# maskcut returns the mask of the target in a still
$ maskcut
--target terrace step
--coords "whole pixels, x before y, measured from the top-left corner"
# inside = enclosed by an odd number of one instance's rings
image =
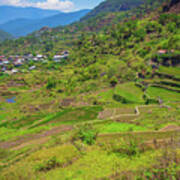
[[[180,93],[180,88],[177,88],[169,86],[158,84],[151,84],[152,87],[157,87],[162,88],[175,92]]]
[[[174,76],[169,74],[156,72],[155,75],[159,76],[161,78],[166,78],[171,79],[176,81],[180,81],[180,78]]]

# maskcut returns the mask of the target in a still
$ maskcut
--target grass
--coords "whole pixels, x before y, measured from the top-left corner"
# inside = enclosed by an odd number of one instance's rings
[[[157,139],[165,139],[174,137],[178,138],[180,136],[180,132],[176,131],[160,132],[156,131],[148,131],[146,132],[132,132],[120,133],[108,134],[100,135],[97,140],[97,141],[101,143],[105,142],[105,143],[109,142],[113,142],[115,140],[117,141],[122,139],[123,138],[128,140],[130,139],[134,139],[138,141],[138,142],[142,142]]]
[[[122,174],[127,172],[138,172],[147,168],[151,168],[153,164],[157,162],[158,156],[162,153],[158,150],[149,150],[130,156],[121,152],[114,151],[113,146],[115,145],[118,149],[123,148],[128,150],[132,148],[120,143],[123,139],[125,142],[133,139],[137,140],[137,144],[147,141],[157,139],[177,138],[180,136],[179,132],[172,131],[168,132],[158,132],[161,128],[172,124],[180,126],[179,120],[180,116],[179,103],[168,103],[168,101],[175,101],[180,98],[179,94],[162,88],[148,87],[147,94],[156,99],[158,95],[171,107],[170,109],[157,107],[140,108],[140,116],[117,118],[121,122],[97,120],[99,112],[107,111],[111,110],[113,115],[126,114],[135,114],[134,107],[144,103],[142,90],[136,86],[134,82],[119,84],[116,87],[97,92],[93,91],[87,94],[70,93],[72,98],[77,94],[76,102],[87,102],[95,100],[101,105],[94,106],[70,107],[58,108],[61,101],[66,98],[68,93],[58,93],[56,89],[63,89],[59,83],[57,88],[50,91],[46,90],[45,86],[48,75],[37,73],[38,74],[25,75],[26,81],[30,84],[29,89],[14,87],[9,87],[8,91],[15,91],[18,93],[16,97],[16,103],[10,104],[3,102],[0,103],[2,108],[0,114],[0,142],[14,141],[25,137],[25,141],[15,150],[10,149],[4,150],[0,150],[1,155],[0,160],[0,179],[4,180],[35,179],[52,180],[67,179],[109,179],[117,173]],[[76,135],[76,129],[63,132],[53,136],[50,135],[42,144],[38,141],[29,141],[28,138],[37,134],[45,132],[55,127],[64,124],[68,124],[77,128],[85,125],[100,132],[96,140],[92,146],[85,144],[80,140],[74,140]],[[126,99],[129,103],[125,104],[117,101],[113,98],[114,93]],[[68,76],[68,72],[64,72],[64,76]],[[59,77],[56,71],[55,76]],[[86,122],[93,122],[87,125]],[[45,75],[45,80],[41,79]],[[110,143],[111,147],[108,147]],[[82,94],[83,100],[81,98]]]
[[[18,180],[22,173],[23,171],[23,173],[22,177],[25,178],[36,179],[36,177],[35,173],[41,172],[41,168],[49,166],[54,168],[57,167],[52,165],[54,164],[47,164],[49,163],[56,162],[55,165],[62,167],[63,165],[67,163],[71,163],[71,160],[75,159],[73,158],[78,158],[80,155],[76,148],[73,146],[69,144],[66,145],[49,148],[45,148],[41,150],[37,151],[33,153],[28,157],[19,162],[18,162],[10,167],[12,168],[7,171],[5,170],[4,172],[0,174],[0,179],[6,179],[8,176],[8,179],[11,179]]]
[[[48,116],[43,119],[38,123],[38,122],[34,125],[31,126],[31,128],[32,128],[48,123],[65,124],[75,124],[81,122],[92,120],[94,120],[96,119],[99,112],[102,111],[102,107],[100,106],[95,106],[93,107],[87,107],[73,108],[69,108],[57,113],[48,115]]]
[[[134,124],[123,123],[119,123],[113,122],[114,123],[106,124],[98,131],[101,133],[112,133],[121,132],[136,131],[146,131],[147,129],[147,128],[140,126],[138,126]]]
[[[180,93],[175,92],[161,88],[157,87],[149,87],[147,90],[148,95],[153,98],[157,98],[159,97],[163,100],[167,102],[168,101],[178,101],[180,98]]]
[[[115,93],[123,97],[131,102],[136,103],[144,103],[143,97],[143,93],[141,89],[134,84],[136,83],[131,82],[130,83],[126,83],[116,86],[115,91]]]
[[[170,108],[153,107],[143,107],[139,108],[139,109],[141,113],[139,117],[137,117],[135,122],[139,124],[139,125],[147,128],[153,130],[158,130],[168,125],[169,124],[175,124],[178,126],[180,126],[179,120],[180,116],[180,111],[176,109],[178,108],[175,105],[174,107],[169,104],[170,106]]]
[[[141,104],[144,103],[143,97],[143,93],[141,89],[140,88],[136,86],[134,82],[128,82],[130,83],[125,83],[117,85],[115,88],[107,90],[107,91],[102,92],[98,94],[98,100],[102,101],[103,102],[110,102],[114,104],[117,104],[117,101],[116,102],[113,98],[113,95],[116,94],[124,98],[130,102],[133,103]],[[120,102],[118,102],[119,103],[120,105]]]
[[[28,178],[29,179],[42,179],[47,180],[54,179],[52,180],[65,179],[101,179],[109,177],[113,174],[125,172],[130,171],[137,171],[142,170],[149,167],[150,168],[153,164],[157,163],[157,157],[163,153],[160,151],[150,151],[140,154],[136,156],[130,157],[114,153],[109,153],[96,146],[87,147],[85,153],[80,155],[74,147],[70,145],[62,145],[64,146],[53,148],[47,149],[43,149],[40,151],[34,153],[28,157],[21,161],[16,163],[9,168],[5,168],[0,175],[1,179],[5,180],[7,176],[9,180],[16,180],[20,177],[24,179]],[[48,159],[51,159],[51,157],[56,157],[56,161],[66,165],[62,167],[60,166],[55,167],[47,171],[41,171],[37,173],[39,166],[45,165]],[[68,162],[72,162],[69,165]]]
[[[52,128],[51,127],[45,126],[41,126],[36,128],[30,129],[19,129],[19,130],[11,128],[1,127],[0,130],[0,141],[5,141],[16,138],[23,136],[29,135],[32,134],[36,134],[44,130],[48,130]]]
[[[158,71],[161,73],[168,74],[173,76],[177,78],[180,78],[180,67],[170,67],[160,66]]]

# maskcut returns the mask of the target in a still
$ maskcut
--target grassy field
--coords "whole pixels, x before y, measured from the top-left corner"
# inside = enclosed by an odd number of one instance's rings
[[[47,77],[39,72],[39,76],[34,74],[24,76],[25,80],[28,84],[22,86],[12,83],[12,78],[6,77],[6,83],[1,81],[0,86],[1,97],[0,106],[0,179],[4,180],[35,179],[46,180],[71,179],[120,179],[125,178],[134,179],[138,179],[139,176],[148,178],[149,174],[156,177],[152,168],[157,167],[159,173],[162,169],[160,164],[164,164],[169,169],[172,165],[164,162],[164,153],[168,153],[174,164],[176,164],[174,171],[178,173],[180,154],[177,143],[180,136],[179,132],[180,124],[180,104],[178,101],[180,97],[179,93],[163,88],[149,86],[146,92],[150,98],[158,99],[160,97],[163,101],[163,105],[155,104],[145,104],[144,95],[142,88],[136,86],[135,82],[121,83],[114,87],[109,87],[103,84],[104,90],[96,88],[88,92],[75,93],[59,92],[60,84],[55,89],[49,90],[46,87],[46,80],[41,80],[41,75]],[[5,99],[15,97],[15,102],[9,104]],[[13,81],[17,82],[18,74],[17,77],[13,77]],[[177,155],[175,162],[172,152]],[[178,177],[175,173],[173,177]],[[27,85],[33,82],[31,86]],[[68,75],[64,72],[64,76]]]
[[[159,69],[159,71],[157,72],[162,73],[174,76],[176,78],[180,79],[180,67],[170,67],[160,66]]]
[[[149,87],[147,90],[147,92],[150,97],[157,98],[159,97],[160,98],[166,102],[171,101],[179,101],[180,97],[180,93],[175,92],[165,89],[157,87]]]

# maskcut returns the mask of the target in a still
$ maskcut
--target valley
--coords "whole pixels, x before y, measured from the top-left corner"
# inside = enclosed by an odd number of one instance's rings
[[[176,0],[155,2],[149,1],[145,4],[141,1],[128,0],[128,3],[122,0],[106,0],[88,14],[80,21],[64,27],[57,27],[53,29],[45,28],[35,32],[30,35],[13,40],[8,40],[0,43],[1,64],[0,83],[0,180],[60,180],[76,179],[83,180],[128,180],[179,179],[180,175],[180,35],[180,10],[178,9],[180,2]],[[19,59],[24,59],[19,67],[15,62]],[[3,63],[8,60],[9,64]]]

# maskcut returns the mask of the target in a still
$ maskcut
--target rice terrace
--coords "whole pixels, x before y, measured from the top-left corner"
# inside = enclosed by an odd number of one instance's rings
[[[0,9],[5,8],[7,13],[9,8],[16,8],[17,15],[21,15],[21,20],[17,19],[4,23],[0,22],[0,62],[0,180],[180,180],[180,174],[180,0],[105,0],[94,5],[94,9],[81,11],[80,18],[70,23],[60,24],[54,27],[55,21],[63,21],[73,20],[73,15],[80,12],[62,12],[56,9],[49,9],[36,7],[36,3],[31,3],[32,7],[16,7],[11,4],[6,4],[6,8],[0,5]],[[41,19],[26,19],[32,9],[35,15],[37,11]],[[21,37],[20,33],[26,33],[27,28],[29,33]],[[47,8],[50,1],[45,1]],[[55,5],[56,8],[58,3],[63,1],[57,1]],[[67,2],[75,3],[73,0]]]

